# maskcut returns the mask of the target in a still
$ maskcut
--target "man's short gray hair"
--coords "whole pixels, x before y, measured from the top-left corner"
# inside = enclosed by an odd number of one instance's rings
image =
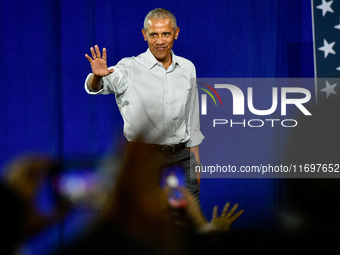
[[[149,25],[148,23],[149,19],[165,19],[170,18],[171,20],[172,26],[176,31],[177,25],[176,19],[173,13],[168,10],[161,8],[157,8],[152,10],[146,15],[146,16],[144,20],[144,30],[146,30],[147,29]]]

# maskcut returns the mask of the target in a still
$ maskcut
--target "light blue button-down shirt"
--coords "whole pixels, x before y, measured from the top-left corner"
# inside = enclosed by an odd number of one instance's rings
[[[177,144],[183,142],[188,142],[186,147],[191,147],[199,145],[204,138],[200,130],[198,93],[195,80],[196,76],[195,67],[192,62],[184,58],[177,56],[172,52],[172,63],[166,71],[162,63],[158,62],[149,50],[136,57],[125,58],[118,62],[116,66],[109,67],[115,71],[102,79],[103,88],[97,92],[93,92],[89,91],[87,84],[91,75],[90,73],[85,82],[85,89],[90,94],[105,94],[114,93],[115,95],[117,104],[124,121],[124,134],[128,141],[134,141],[139,134],[143,133],[145,142],[155,144]]]

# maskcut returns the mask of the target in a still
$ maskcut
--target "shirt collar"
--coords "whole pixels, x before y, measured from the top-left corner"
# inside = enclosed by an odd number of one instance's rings
[[[149,48],[148,48],[145,54],[146,61],[146,65],[149,70],[155,66],[158,62],[156,58],[154,57]],[[171,49],[172,61],[172,65],[176,65],[176,63],[179,67],[180,65],[177,57]]]

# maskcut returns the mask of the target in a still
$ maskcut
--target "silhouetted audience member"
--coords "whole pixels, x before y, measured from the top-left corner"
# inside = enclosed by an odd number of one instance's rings
[[[23,229],[25,225],[24,218],[25,208],[24,203],[20,197],[14,192],[10,189],[1,183],[0,186],[0,223],[0,254],[5,255],[13,255],[19,246],[24,237]]]
[[[128,143],[121,170],[115,180],[112,179],[112,185],[115,181],[114,189],[107,204],[102,209],[102,214],[96,225],[91,226],[78,241],[57,254],[190,254],[204,254],[210,250],[214,250],[210,245],[217,247],[224,246],[224,234],[229,231],[231,224],[242,214],[244,210],[237,211],[238,203],[229,210],[230,203],[227,203],[223,209],[220,217],[217,216],[217,206],[213,210],[213,216],[211,222],[207,221],[196,201],[186,188],[180,188],[186,205],[180,208],[171,206],[167,197],[168,190],[162,190],[160,184],[161,173],[164,168],[163,159],[156,151],[154,146],[141,143]],[[0,197],[2,202],[1,219],[1,234],[3,243],[0,254],[14,254],[24,240],[65,216],[68,207],[64,208],[63,199],[56,194],[57,212],[50,217],[42,217],[35,207],[35,197],[42,182],[47,180],[51,186],[52,181],[60,169],[60,165],[51,158],[41,155],[27,155],[17,158],[4,170],[3,184],[0,188]],[[228,235],[229,240],[233,235]],[[202,245],[197,245],[198,240]]]
[[[217,217],[217,208],[215,208],[213,220],[208,224],[201,212],[197,203],[187,190],[183,188],[183,193],[187,201],[187,206],[183,208],[173,208],[169,206],[166,192],[161,190],[160,182],[161,174],[164,164],[161,157],[158,158],[154,145],[138,143],[128,143],[122,167],[117,177],[111,200],[103,210],[102,218],[96,227],[90,231],[81,239],[66,250],[62,254],[165,254],[203,254],[208,250],[204,246],[210,244],[208,236],[212,236],[212,241],[217,239],[212,235],[229,230],[231,224],[242,214],[242,210],[234,214],[238,205],[236,205],[228,212],[229,203],[223,208],[222,217]],[[207,239],[204,244],[200,241],[203,235]],[[219,239],[220,243],[226,241]],[[196,244],[199,239],[200,245]]]
[[[3,236],[6,236],[3,240],[6,245],[0,247],[11,247],[14,249],[27,238],[32,236],[52,224],[63,218],[66,214],[69,208],[65,200],[60,197],[56,192],[54,194],[56,209],[51,215],[41,215],[36,207],[36,197],[40,186],[45,180],[52,186],[52,180],[56,174],[60,171],[60,165],[53,159],[45,155],[31,154],[27,154],[16,158],[5,167],[1,182],[1,198],[2,204],[1,217]]]

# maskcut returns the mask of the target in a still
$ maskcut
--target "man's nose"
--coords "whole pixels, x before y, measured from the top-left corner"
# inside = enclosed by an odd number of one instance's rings
[[[163,44],[164,42],[163,38],[161,37],[163,36],[159,36],[156,41],[157,44]]]

